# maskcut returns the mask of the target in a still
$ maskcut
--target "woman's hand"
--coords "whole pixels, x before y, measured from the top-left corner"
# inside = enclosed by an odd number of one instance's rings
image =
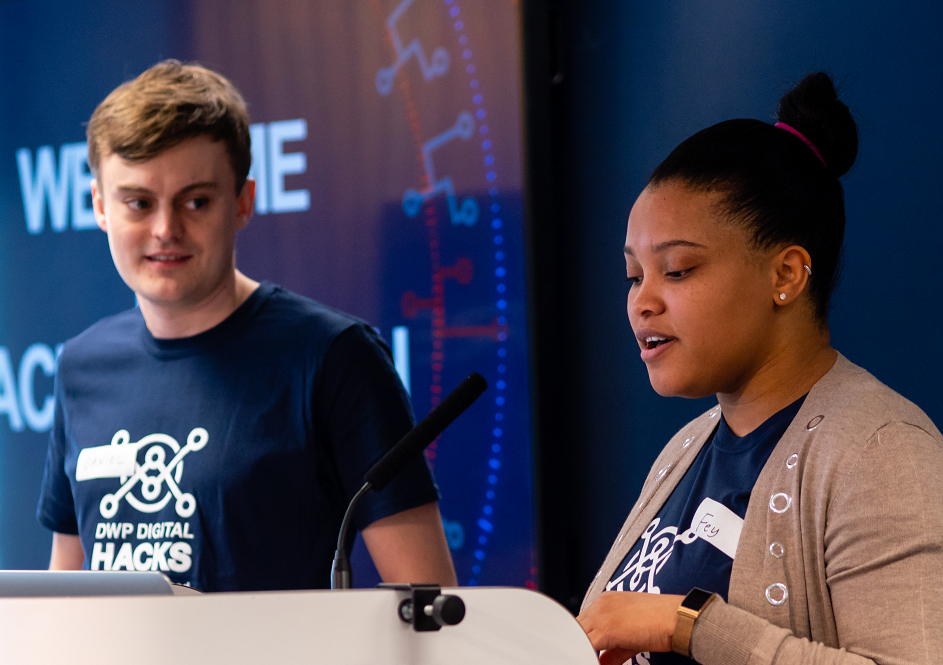
[[[665,595],[631,592],[610,591],[600,595],[577,619],[595,649],[605,651],[600,657],[601,665],[620,665],[639,652],[670,652],[677,618],[677,610],[684,597],[679,595]]]

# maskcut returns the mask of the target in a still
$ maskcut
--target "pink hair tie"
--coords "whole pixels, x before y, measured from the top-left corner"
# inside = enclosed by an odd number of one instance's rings
[[[820,152],[812,142],[803,134],[791,126],[785,123],[777,122],[774,126],[785,130],[801,139],[813,152],[816,156],[823,164],[827,169],[827,164]]]

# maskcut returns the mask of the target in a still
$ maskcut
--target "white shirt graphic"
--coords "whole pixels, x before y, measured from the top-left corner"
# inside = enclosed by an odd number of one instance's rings
[[[115,516],[122,498],[141,513],[155,513],[163,509],[173,497],[175,512],[182,518],[190,517],[196,509],[196,502],[193,494],[180,491],[184,457],[191,452],[200,450],[207,444],[209,436],[205,428],[197,427],[189,432],[186,445],[182,447],[173,437],[158,432],[148,435],[131,444],[129,431],[123,429],[116,432],[110,445],[82,449],[78,457],[76,471],[76,481],[103,478],[118,478],[121,485],[117,492],[104,495],[100,504],[100,512],[103,518],[109,519]],[[143,501],[130,492],[139,482]],[[175,453],[170,462],[166,463],[165,445]],[[137,462],[138,451],[145,449],[143,465]],[[164,494],[164,483],[168,488]]]

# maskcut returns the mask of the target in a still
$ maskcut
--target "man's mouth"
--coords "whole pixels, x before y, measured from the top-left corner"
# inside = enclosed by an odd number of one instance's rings
[[[147,260],[155,262],[171,262],[182,261],[189,258],[189,255],[164,253],[145,256]]]

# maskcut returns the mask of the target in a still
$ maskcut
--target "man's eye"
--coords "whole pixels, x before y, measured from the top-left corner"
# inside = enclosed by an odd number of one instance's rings
[[[206,207],[209,203],[209,199],[205,197],[197,197],[187,201],[186,206],[189,209],[194,210],[198,210]]]
[[[133,210],[138,211],[146,210],[150,207],[149,202],[143,199],[133,199],[126,202],[126,205]]]
[[[694,268],[685,269],[676,271],[665,272],[666,276],[673,279],[681,279],[687,276]]]

